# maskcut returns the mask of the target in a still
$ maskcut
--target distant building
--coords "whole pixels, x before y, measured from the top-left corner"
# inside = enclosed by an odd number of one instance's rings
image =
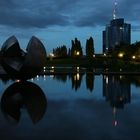
[[[123,18],[117,18],[117,0],[115,0],[113,12],[113,18],[110,22],[106,27],[104,31],[103,32],[103,53],[110,52],[112,52],[115,48],[115,46],[117,46],[121,44],[123,44],[130,45],[131,43],[131,25],[127,23],[125,23]]]
[[[124,23],[124,19],[122,18],[118,18],[120,19],[115,19],[111,20],[110,24],[106,26],[105,30],[103,32],[103,53],[108,52],[110,52],[114,50],[115,46],[117,46],[121,44],[121,43],[123,44],[130,45],[131,43],[131,25],[126,23]]]

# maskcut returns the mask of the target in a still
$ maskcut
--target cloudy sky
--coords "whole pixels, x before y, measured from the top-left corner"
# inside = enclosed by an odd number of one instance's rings
[[[14,35],[18,38],[21,46],[25,49],[28,42],[32,35],[34,35],[42,41],[46,48],[47,52],[51,52],[53,48],[64,44],[71,48],[71,40],[76,37],[80,40],[84,51],[86,41],[91,35],[94,39],[95,45],[95,51],[99,54],[102,50],[102,31],[107,23],[108,24],[112,17],[113,6],[114,0],[38,0],[22,0],[24,1],[18,0],[0,0],[0,45],[4,44],[3,43],[9,36]],[[132,24],[132,42],[135,42],[136,40],[140,40],[140,4],[139,0],[118,0],[117,16],[125,18],[125,21]]]

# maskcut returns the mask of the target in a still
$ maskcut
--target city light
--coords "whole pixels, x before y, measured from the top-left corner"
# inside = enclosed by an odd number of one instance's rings
[[[16,82],[20,82],[20,80],[16,80]]]
[[[78,51],[77,50],[76,55],[80,55],[80,52]]]
[[[35,76],[37,77],[37,81],[39,81],[39,75]]]
[[[116,127],[118,124],[117,120],[114,120],[113,123],[114,126]]]
[[[51,73],[54,73],[54,68],[56,67],[52,66],[50,70]]]
[[[80,68],[78,67],[77,67],[77,71],[78,73]]]
[[[52,60],[53,59],[55,55],[52,53],[49,54],[50,60]]]
[[[76,76],[78,81],[80,80],[80,76],[78,72]]]
[[[106,78],[106,84],[108,84],[108,75]]]
[[[46,79],[46,75],[42,76],[44,77],[44,82]]]
[[[79,81],[80,79],[80,74],[78,72],[75,76],[74,74],[74,81]]]
[[[54,75],[50,75],[50,78],[54,78]]]
[[[49,56],[54,57],[54,54],[52,53],[49,54],[51,55]]]
[[[136,56],[132,56],[132,59],[136,59]]]
[[[121,58],[125,55],[123,53],[119,53],[118,56],[119,57]]]

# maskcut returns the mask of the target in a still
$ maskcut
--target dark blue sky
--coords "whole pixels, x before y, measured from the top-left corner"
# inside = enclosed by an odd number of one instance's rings
[[[0,45],[4,44],[3,43],[9,36],[14,35],[17,37],[23,49],[27,47],[26,46],[31,36],[34,35],[38,37],[42,41],[46,48],[47,52],[51,52],[53,48],[64,44],[68,46],[66,47],[71,47],[71,40],[76,37],[81,40],[82,47],[83,45],[83,51],[85,48],[86,39],[91,36],[94,38],[95,46],[95,51],[99,53],[102,51],[102,31],[112,18],[113,4],[115,0],[54,0],[26,0],[22,1],[16,0],[0,0]],[[140,4],[139,0],[118,0],[117,16],[125,18],[125,21],[132,24],[132,42],[135,42],[136,40],[140,40]]]

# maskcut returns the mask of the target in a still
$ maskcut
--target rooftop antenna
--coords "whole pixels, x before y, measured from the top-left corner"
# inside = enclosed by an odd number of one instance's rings
[[[115,0],[114,3],[113,15],[113,19],[116,19],[117,15],[117,8],[118,4],[117,0]]]

